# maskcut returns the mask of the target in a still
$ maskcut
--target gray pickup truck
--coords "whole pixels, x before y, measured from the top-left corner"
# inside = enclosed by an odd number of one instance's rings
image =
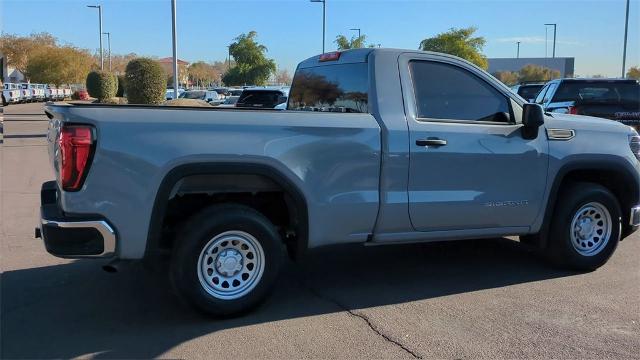
[[[453,56],[408,50],[362,49],[317,55],[300,63],[295,74],[286,111],[81,104],[48,104],[45,111],[50,119],[49,148],[57,179],[42,185],[41,223],[36,231],[51,254],[67,258],[111,258],[115,261],[169,257],[172,284],[189,303],[212,315],[232,315],[249,309],[263,300],[275,281],[286,254],[299,260],[307,249],[333,244],[356,243],[376,245],[519,236],[522,242],[539,247],[556,265],[592,271],[608,261],[619,242],[640,226],[640,139],[634,129],[613,121],[562,114],[544,114],[540,105],[530,104],[478,67]]]

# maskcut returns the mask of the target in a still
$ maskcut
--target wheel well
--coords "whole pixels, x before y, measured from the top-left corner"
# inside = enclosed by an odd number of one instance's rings
[[[178,231],[186,220],[203,209],[214,204],[231,203],[240,204],[251,207],[264,215],[276,226],[292,257],[295,258],[307,249],[307,212],[306,203],[300,192],[286,178],[270,170],[259,167],[225,165],[221,167],[205,166],[191,167],[184,171],[173,171],[164,180],[158,192],[154,206],[147,244],[147,255],[158,252],[166,253],[172,249],[175,242],[179,240]],[[202,172],[209,169],[209,173]]]

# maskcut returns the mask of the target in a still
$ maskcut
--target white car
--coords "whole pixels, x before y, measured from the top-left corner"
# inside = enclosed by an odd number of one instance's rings
[[[16,84],[12,83],[4,83],[2,93],[2,103],[4,107],[9,104],[13,104],[21,102],[21,91],[20,87]]]
[[[35,90],[30,83],[21,83],[19,84],[21,91],[21,102],[25,103],[27,102],[31,102],[35,100]]]
[[[44,101],[45,99],[45,85],[43,84],[32,84],[34,91],[35,100],[38,101]]]
[[[50,101],[58,100],[57,99],[58,93],[58,89],[55,86],[51,85],[44,85],[45,89],[44,88],[45,94],[45,100]]]
[[[72,90],[70,87],[65,87],[63,90],[62,95],[62,99],[71,98],[72,96],[73,91]]]

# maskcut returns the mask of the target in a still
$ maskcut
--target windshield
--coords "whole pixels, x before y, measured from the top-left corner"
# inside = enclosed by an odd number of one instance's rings
[[[282,103],[281,98],[283,96],[282,92],[278,91],[258,90],[259,91],[251,90],[245,90],[242,94],[237,101],[237,106],[254,107],[268,108],[272,108],[281,103]]]
[[[225,99],[224,104],[231,105],[236,104],[239,98],[238,96],[230,96]]]
[[[599,82],[595,81],[577,81],[575,82],[563,82],[560,86],[553,98],[553,102],[577,101],[630,102],[638,102],[640,98],[640,84],[627,81],[603,81]]]
[[[179,98],[193,99],[204,99],[205,97],[205,92],[203,91],[188,91],[181,93],[179,96]]]
[[[363,113],[368,111],[368,68],[367,63],[355,63],[351,64],[343,64],[300,69],[296,73],[293,80],[288,107],[291,110],[337,112]]]

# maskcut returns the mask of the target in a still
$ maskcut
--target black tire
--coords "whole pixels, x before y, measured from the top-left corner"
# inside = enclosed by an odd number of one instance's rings
[[[3,106],[7,106],[8,104],[3,94],[2,97],[2,104]]]
[[[259,304],[267,297],[277,278],[283,259],[283,243],[277,231],[273,225],[265,216],[251,208],[242,205],[230,204],[222,204],[209,207],[196,214],[183,225],[183,235],[177,237],[175,247],[172,255],[170,271],[172,284],[182,298],[199,310],[217,317],[227,317],[247,312]],[[247,293],[238,298],[230,300],[218,298],[211,294],[199,280],[199,261],[201,252],[213,238],[228,231],[239,231],[247,233],[254,237],[260,245],[264,254],[264,269],[255,286]]]
[[[605,264],[614,252],[620,239],[622,220],[622,213],[618,200],[608,189],[598,184],[590,183],[576,183],[566,187],[558,199],[550,228],[549,241],[546,251],[548,257],[552,262],[560,267],[583,271],[592,271]],[[599,204],[607,210],[610,216],[611,225],[609,238],[605,246],[595,242],[585,242],[593,245],[593,249],[600,249],[588,255],[579,252],[576,247],[581,241],[576,237],[576,246],[572,243],[572,221],[581,209],[591,203]],[[597,241],[605,241],[596,236]]]

